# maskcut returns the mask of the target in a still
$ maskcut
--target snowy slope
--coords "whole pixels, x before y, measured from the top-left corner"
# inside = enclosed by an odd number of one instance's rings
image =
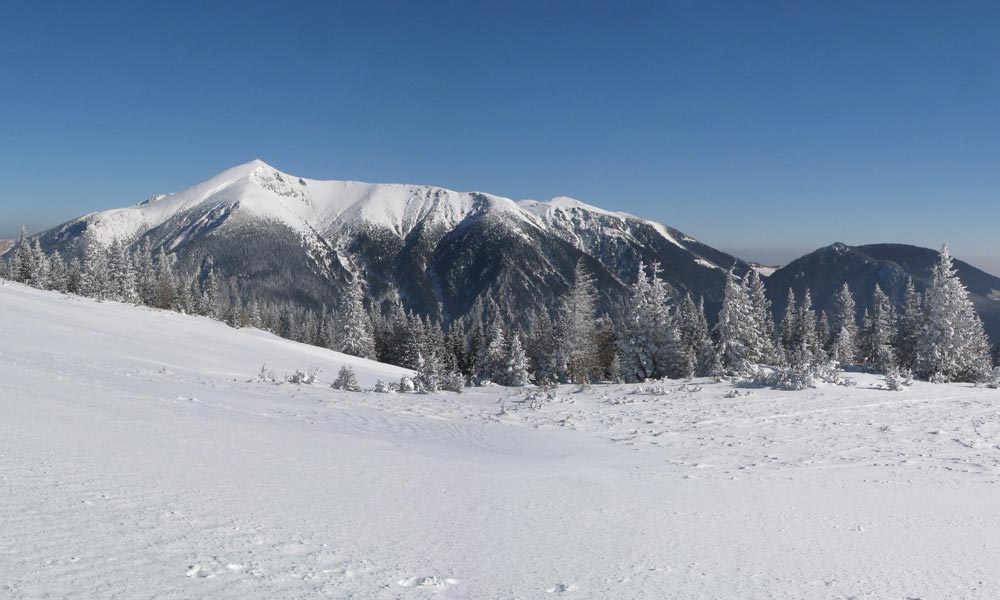
[[[197,318],[40,292],[13,284],[0,284],[0,598],[372,598],[682,598],[686,600],[764,598],[1000,598],[996,559],[1000,546],[1000,391],[965,386],[918,384],[903,393],[880,390],[878,377],[857,375],[858,385],[791,392],[739,389],[709,382],[595,386],[582,394],[568,385],[531,407],[522,391],[493,388],[432,395],[335,392],[327,387],[247,382],[264,361],[279,373],[316,362],[328,379],[346,358],[251,331],[238,331]],[[366,384],[401,373],[397,368],[359,361],[355,367]]]

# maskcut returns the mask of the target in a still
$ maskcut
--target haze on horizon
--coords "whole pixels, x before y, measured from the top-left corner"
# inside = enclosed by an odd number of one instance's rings
[[[129,3],[55,6],[11,5],[0,27],[0,49],[8,85],[0,101],[5,143],[0,146],[0,238],[16,236],[22,223],[35,232],[92,211],[135,204],[153,194],[180,190],[225,169],[258,156],[285,172],[312,178],[434,184],[457,190],[481,190],[518,199],[568,195],[599,206],[661,221],[742,258],[777,264],[836,240],[851,244],[894,242],[936,247],[947,240],[958,257],[1000,274],[1000,253],[994,241],[1000,183],[1000,37],[1000,6],[969,2],[960,11],[943,3],[631,3],[625,7],[610,3],[469,5],[374,3],[343,5],[316,2],[278,8],[268,3],[246,3],[239,9],[190,3],[140,7]]]

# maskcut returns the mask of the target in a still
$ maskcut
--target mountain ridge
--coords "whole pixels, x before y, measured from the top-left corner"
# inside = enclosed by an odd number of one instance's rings
[[[552,309],[555,299],[572,284],[572,267],[582,259],[603,285],[604,308],[610,311],[636,277],[639,263],[661,262],[666,280],[677,291],[704,297],[711,313],[720,303],[725,271],[734,264],[742,274],[750,267],[743,261],[713,248],[673,228],[623,212],[611,211],[568,197],[518,201],[480,191],[460,192],[436,186],[308,179],[285,173],[258,159],[231,168],[177,192],[152,196],[132,206],[90,213],[37,235],[44,248],[79,254],[87,244],[121,242],[132,245],[145,241],[175,256],[185,269],[202,273],[211,268],[237,280],[247,298],[292,298],[316,306],[333,304],[345,285],[360,274],[375,302],[399,302],[406,308],[446,322],[462,316],[487,296],[493,296],[508,314],[522,314],[525,309]]]

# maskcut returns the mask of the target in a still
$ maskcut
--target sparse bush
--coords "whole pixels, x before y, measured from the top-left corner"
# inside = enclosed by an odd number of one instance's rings
[[[744,387],[767,387],[780,390],[796,391],[814,387],[819,383],[825,383],[848,387],[856,385],[856,381],[843,376],[843,372],[832,364],[784,368],[757,368],[752,376],[737,383]]]
[[[279,383],[279,380],[271,370],[267,369],[266,364],[263,364],[259,373],[248,380],[249,382],[266,383]]]
[[[356,392],[361,391],[360,385],[359,385],[355,374],[352,368],[348,365],[341,366],[341,368],[336,379],[331,386],[335,389]]]
[[[311,384],[316,383],[321,367],[313,365],[309,367],[306,371],[297,370],[291,375],[286,377],[286,381],[293,384]]]
[[[462,392],[465,386],[465,379],[461,372],[457,371],[453,371],[445,374],[441,382],[441,389],[458,393]]]
[[[406,376],[402,376],[398,385],[398,391],[403,392],[412,392],[416,390],[416,386],[413,379]]]
[[[905,385],[903,377],[897,367],[893,366],[888,369],[885,374],[885,386],[888,391],[902,391]]]
[[[390,391],[388,386],[380,378],[376,383],[373,389],[373,392],[380,393],[386,393]]]
[[[990,376],[986,384],[988,388],[996,389],[1000,388],[1000,367],[995,367],[992,371]]]
[[[929,383],[938,384],[946,383],[950,382],[950,378],[944,374],[940,372],[935,372],[929,376],[928,379]]]

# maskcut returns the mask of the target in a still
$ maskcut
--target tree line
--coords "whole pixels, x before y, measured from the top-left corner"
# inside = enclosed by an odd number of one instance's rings
[[[833,310],[816,313],[808,289],[800,299],[791,290],[780,322],[775,322],[762,279],[753,269],[740,278],[733,269],[727,273],[723,304],[714,327],[710,331],[702,300],[675,294],[661,277],[660,265],[641,265],[624,301],[610,314],[598,314],[598,293],[592,276],[579,263],[558,307],[539,307],[518,319],[501,313],[492,297],[480,298],[467,315],[445,326],[404,309],[400,303],[373,304],[366,295],[361,277],[355,277],[333,307],[314,310],[288,303],[260,302],[250,297],[237,277],[221,278],[207,259],[199,272],[183,272],[161,246],[154,254],[146,240],[130,248],[119,240],[106,245],[91,241],[79,259],[64,260],[58,251],[49,253],[24,235],[0,265],[0,276],[39,288],[207,316],[237,327],[257,327],[286,338],[416,370],[416,382],[423,390],[459,389],[464,385],[490,382],[508,386],[568,382],[581,384],[599,380],[639,381],[700,376],[742,376],[762,365],[776,368],[801,369],[830,364],[873,371],[903,370],[930,381],[985,381],[995,364],[986,335],[964,285],[959,281],[946,245],[922,295],[909,280],[901,310],[876,285],[871,311],[866,309],[859,322],[853,295],[846,283],[837,293]]]

